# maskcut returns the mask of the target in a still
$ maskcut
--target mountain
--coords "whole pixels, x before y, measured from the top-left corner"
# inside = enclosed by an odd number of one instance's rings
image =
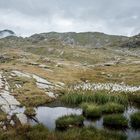
[[[15,36],[15,33],[13,31],[9,30],[3,30],[1,31],[0,32],[0,38],[4,38],[10,36]]]
[[[128,40],[128,37],[123,36],[109,35],[103,33],[97,32],[85,32],[81,33],[69,32],[65,33],[49,32],[51,33],[47,33],[35,34],[28,38],[31,42],[35,43],[44,42],[44,43],[49,41],[53,39],[61,42],[65,45],[81,46],[88,47],[98,48],[103,47],[114,45],[118,44],[119,42],[123,42]]]
[[[126,41],[121,44],[120,47],[124,47],[127,48],[125,47],[130,48],[138,48],[139,47],[140,49],[140,34],[137,35],[129,38],[130,39]]]
[[[115,47],[128,48],[136,48],[140,47],[140,34],[130,37],[115,35],[110,35],[98,32],[81,32],[83,33],[69,32],[63,33],[53,32],[45,33],[35,34],[29,37],[24,38],[20,37],[17,37],[13,31],[7,30],[2,30],[4,31],[0,31],[0,46],[4,46],[11,47],[11,46],[16,47],[22,47],[24,46],[25,48],[31,45],[32,47],[32,44],[35,48],[42,47],[58,48],[66,46],[78,47],[91,48]]]

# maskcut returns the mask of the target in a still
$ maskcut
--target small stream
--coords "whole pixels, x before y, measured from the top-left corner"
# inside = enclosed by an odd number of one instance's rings
[[[62,116],[67,115],[74,114],[81,115],[82,113],[82,109],[76,108],[60,107],[39,107],[35,109],[37,110],[36,111],[37,115],[36,114],[35,119],[30,119],[28,120],[31,125],[34,125],[38,123],[38,122],[44,124],[47,128],[51,130],[55,130],[55,123],[56,119],[57,119]],[[122,132],[127,135],[128,139],[128,140],[137,139],[135,138],[140,138],[140,130],[135,130],[131,128],[130,124],[129,123],[129,128],[125,130],[112,130],[108,129],[108,131]],[[103,123],[103,117],[99,118],[101,119],[93,120],[85,119],[84,124],[84,126],[92,126],[98,129],[106,129],[108,128],[104,128]],[[130,107],[124,112],[124,116],[130,120],[130,115],[138,111],[138,109],[134,107]]]

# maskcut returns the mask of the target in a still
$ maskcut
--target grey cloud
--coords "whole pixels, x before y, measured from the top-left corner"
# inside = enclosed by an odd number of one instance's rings
[[[0,0],[0,18],[1,16],[0,25],[0,29],[6,28],[10,28],[16,32],[20,35],[30,35],[37,32],[43,32],[56,31],[63,32],[74,31],[78,32],[87,31],[95,31],[104,32],[110,34],[132,35],[140,32],[140,0]]]

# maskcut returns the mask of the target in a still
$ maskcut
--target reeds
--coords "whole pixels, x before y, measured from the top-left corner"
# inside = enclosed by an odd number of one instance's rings
[[[72,105],[77,105],[82,103],[83,102],[90,102],[98,104],[104,104],[108,102],[113,102],[126,105],[128,104],[128,100],[127,96],[120,94],[116,94],[100,92],[96,93],[90,92],[83,92],[85,93],[77,92],[79,93],[75,92],[70,92],[72,93],[64,94],[66,95],[62,96],[61,101],[67,104]]]

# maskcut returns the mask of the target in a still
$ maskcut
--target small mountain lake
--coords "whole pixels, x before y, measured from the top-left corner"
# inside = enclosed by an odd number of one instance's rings
[[[51,130],[55,130],[55,123],[56,119],[57,119],[62,116],[67,115],[74,114],[81,115],[82,113],[82,109],[77,108],[61,107],[49,107],[43,106],[45,107],[40,107],[36,108],[36,114],[35,118],[31,119],[29,117],[29,124],[34,125],[40,123],[44,124],[47,128]],[[128,139],[129,140],[135,139],[139,139],[140,137],[140,130],[135,130],[131,128],[130,123],[128,128],[124,130],[118,130],[108,129],[103,126],[103,117],[99,118],[101,119],[94,120],[86,119],[84,121],[84,126],[89,126],[94,127],[98,129],[107,129],[109,131],[116,131],[121,133],[121,132],[127,135]],[[127,111],[126,109],[123,115],[129,120],[130,120],[130,115],[138,111],[138,109],[134,107],[128,107]]]

